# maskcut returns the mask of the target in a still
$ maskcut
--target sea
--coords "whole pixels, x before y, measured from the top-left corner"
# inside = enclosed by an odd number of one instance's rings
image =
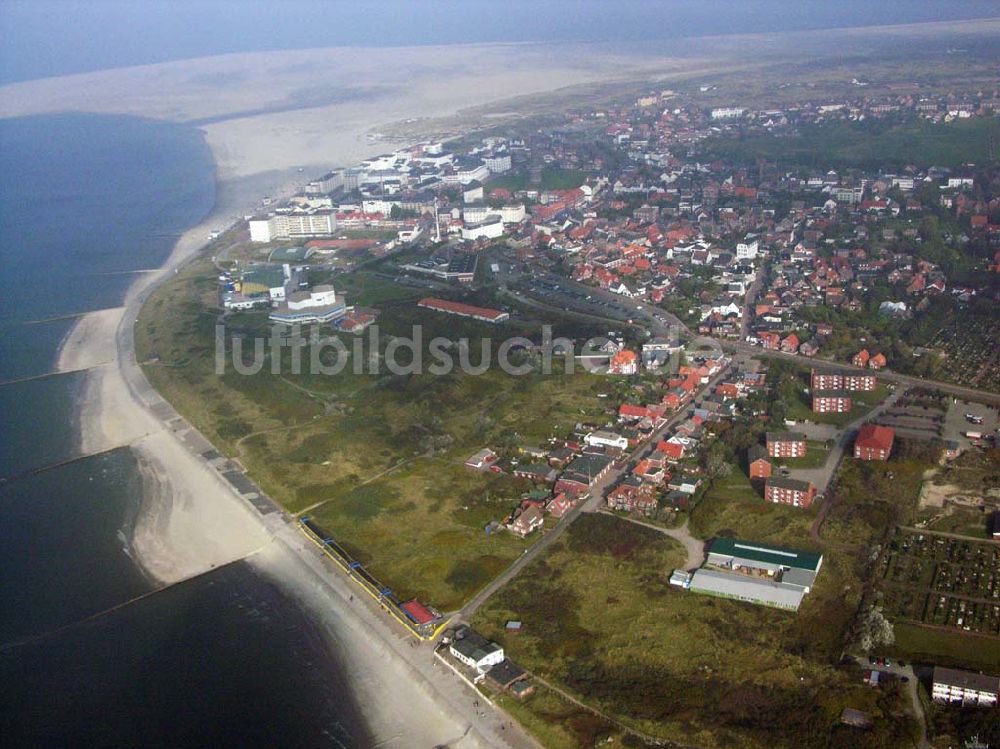
[[[140,504],[141,484],[136,461],[128,447],[90,456],[79,456],[74,418],[84,374],[53,374],[59,346],[80,313],[120,305],[136,273],[162,265],[179,235],[208,215],[216,199],[212,157],[198,129],[132,117],[67,114],[0,120],[0,700],[0,742],[6,747],[300,746],[367,747],[369,733],[338,658],[307,613],[241,561],[173,586],[157,589],[130,558],[128,538]]]

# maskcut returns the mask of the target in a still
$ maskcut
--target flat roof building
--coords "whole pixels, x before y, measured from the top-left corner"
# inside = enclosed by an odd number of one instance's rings
[[[940,702],[962,703],[962,705],[992,707],[996,707],[1000,685],[1000,677],[987,675],[955,669],[940,667],[935,667],[933,673],[933,700]]]
[[[697,592],[790,610],[797,610],[806,594],[810,592],[822,563],[821,554],[765,544],[716,537],[711,543],[705,565],[691,574],[675,571],[670,580],[671,584]]]
[[[695,571],[688,586],[691,591],[792,610],[798,609],[805,594],[804,590],[800,588],[781,584],[767,577],[755,577],[706,568]]]

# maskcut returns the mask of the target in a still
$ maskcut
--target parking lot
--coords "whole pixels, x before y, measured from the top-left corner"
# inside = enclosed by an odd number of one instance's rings
[[[618,320],[625,324],[629,322],[649,324],[652,335],[667,335],[669,327],[674,321],[668,313],[641,300],[616,295],[606,290],[588,287],[569,280],[553,276],[523,277],[519,283],[519,289],[546,304],[595,316]]]
[[[944,421],[942,437],[946,440],[953,440],[958,441],[961,449],[966,449],[972,445],[971,441],[963,435],[970,431],[980,432],[984,435],[997,435],[997,429],[1000,424],[997,408],[976,403],[969,403],[961,400],[949,399],[949,407]],[[980,424],[970,423],[966,418],[967,413],[982,417],[984,423]]]

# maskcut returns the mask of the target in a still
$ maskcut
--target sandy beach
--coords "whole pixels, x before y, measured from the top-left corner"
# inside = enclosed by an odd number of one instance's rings
[[[131,553],[148,577],[162,586],[175,583],[237,559],[245,559],[294,598],[319,622],[346,663],[357,698],[380,745],[479,747],[537,745],[528,735],[491,707],[472,708],[473,692],[434,658],[430,645],[419,646],[357,597],[352,603],[350,584],[326,565],[295,528],[278,513],[262,518],[202,455],[206,442],[150,387],[134,358],[131,326],[147,293],[207,243],[209,231],[225,227],[254,208],[262,196],[283,196],[310,175],[295,168],[294,153],[271,153],[268,135],[256,130],[263,124],[248,118],[224,123],[235,132],[238,149],[212,125],[203,126],[219,168],[216,203],[213,213],[181,236],[161,269],[137,276],[120,307],[92,312],[78,319],[60,348],[57,367],[60,372],[87,370],[79,401],[78,434],[81,455],[129,445],[138,459],[144,487],[143,501],[130,539]],[[350,163],[377,150],[366,137],[371,122],[390,122],[404,111],[394,106],[384,110],[372,101],[351,114],[350,128],[333,136],[323,154],[336,154],[316,168]],[[440,103],[434,105],[434,114],[449,114]]]
[[[61,371],[87,370],[78,422],[81,453],[86,454],[127,445],[137,454],[145,493],[130,541],[133,556],[151,581],[167,586],[237,559],[245,559],[308,610],[327,635],[352,677],[352,686],[379,745],[432,747],[441,744],[472,749],[499,746],[531,747],[536,744],[516,726],[501,729],[502,713],[473,711],[467,687],[435,661],[429,647],[413,648],[412,639],[385,621],[360,595],[350,601],[356,590],[323,562],[293,524],[276,514],[262,518],[198,452],[205,445],[174,417],[164,419],[171,410],[149,386],[131,355],[131,322],[148,290],[206,243],[208,227],[218,226],[248,194],[279,194],[287,174],[280,173],[260,180],[240,180],[235,191],[223,184],[214,213],[180,239],[162,271],[137,278],[123,307],[94,312],[80,318],[62,345],[58,365]]]

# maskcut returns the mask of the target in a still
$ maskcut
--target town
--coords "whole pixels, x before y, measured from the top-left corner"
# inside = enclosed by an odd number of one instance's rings
[[[269,375],[256,386],[217,382],[198,428],[241,455],[249,471],[329,559],[450,670],[529,725],[544,715],[587,716],[597,734],[645,742],[710,733],[717,745],[761,746],[774,736],[734,708],[698,718],[692,700],[752,702],[793,676],[822,697],[794,713],[787,734],[804,737],[833,723],[844,739],[926,743],[979,720],[962,707],[995,710],[1000,669],[1000,490],[998,484],[1000,201],[995,145],[999,92],[922,92],[916,84],[875,85],[854,78],[848,95],[760,107],[712,102],[712,85],[654,91],[632,101],[452,139],[428,140],[328,172],[288,199],[266,201],[238,230],[218,236],[213,258],[198,270],[216,278],[210,307],[235,340],[295,326],[320,326],[334,338],[371,334],[380,361],[412,325],[461,336],[474,351],[485,337],[518,337],[515,355],[530,373],[519,382],[485,366],[480,376],[332,377]],[[165,378],[170,332],[153,328],[144,342],[149,377]],[[636,699],[637,651],[652,649],[647,697]],[[851,161],[843,139],[859,138],[880,155]],[[724,631],[730,651],[702,645],[678,653],[678,643],[714,639]],[[962,158],[938,147],[940,127],[953,134]],[[542,330],[553,325],[564,338],[562,349],[546,346]],[[568,718],[556,721],[567,746],[580,746]],[[537,363],[554,352],[565,369],[542,374]],[[780,673],[763,688],[750,675]],[[594,666],[581,658],[604,647]]]

